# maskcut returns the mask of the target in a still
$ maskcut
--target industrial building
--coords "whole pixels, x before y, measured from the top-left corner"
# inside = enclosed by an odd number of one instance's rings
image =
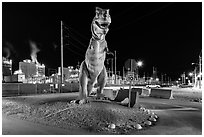
[[[4,79],[2,79],[4,82],[7,76],[11,76],[12,74],[12,60],[8,59],[4,57],[2,59],[2,78]]]
[[[43,63],[42,65],[38,63],[32,61],[28,59],[24,60],[22,61],[24,62],[19,62],[19,70],[23,71],[21,72],[25,74],[25,83],[44,83],[45,79],[45,66]]]
[[[26,80],[28,78],[34,77],[32,76],[36,75],[37,70],[36,65],[33,61],[32,63],[31,60],[26,59],[28,60],[23,60],[23,62],[19,62],[19,70],[21,70],[25,75]]]

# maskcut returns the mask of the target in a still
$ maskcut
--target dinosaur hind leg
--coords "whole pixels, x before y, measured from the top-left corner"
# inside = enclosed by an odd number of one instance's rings
[[[97,96],[99,97],[103,97],[103,90],[106,84],[106,82],[107,74],[106,69],[104,65],[103,69],[99,75],[97,80],[99,88],[97,90]]]
[[[86,100],[88,95],[87,88],[88,81],[88,77],[85,66],[86,65],[85,62],[82,62],[80,69],[79,82],[79,95],[77,99],[78,100]],[[81,101],[84,102],[86,101]]]
[[[90,80],[89,79],[87,86],[88,97],[90,94],[91,94],[94,86],[94,82]]]

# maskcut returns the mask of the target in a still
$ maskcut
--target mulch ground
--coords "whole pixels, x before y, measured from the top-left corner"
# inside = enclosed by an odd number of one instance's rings
[[[31,103],[28,102],[23,99],[9,98],[2,98],[2,111],[7,115],[22,119],[47,125],[51,126],[55,126],[66,129],[85,129],[91,132],[95,132],[97,134],[128,134],[133,131],[137,131],[136,124],[145,125],[143,124],[150,116],[150,114],[144,111],[140,110],[138,106],[131,108],[114,103],[104,102],[91,102],[83,105],[71,104],[65,101],[62,102],[58,101],[51,102]],[[115,125],[114,129],[110,128],[111,123]],[[141,130],[145,130],[147,127],[143,126],[145,127]]]

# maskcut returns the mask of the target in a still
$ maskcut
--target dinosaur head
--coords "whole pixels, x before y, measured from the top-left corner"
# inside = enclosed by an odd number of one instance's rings
[[[93,20],[92,25],[92,34],[94,38],[99,39],[104,39],[104,37],[107,33],[109,29],[108,28],[111,22],[111,18],[109,14],[109,9],[102,9],[98,7],[96,7],[96,14]]]

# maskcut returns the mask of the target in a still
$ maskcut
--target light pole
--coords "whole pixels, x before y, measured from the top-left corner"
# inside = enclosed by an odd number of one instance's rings
[[[190,64],[195,65],[194,72],[194,87],[196,87],[197,83],[197,74],[196,76],[197,70],[196,72],[197,67],[195,67],[200,65],[197,63],[192,63]]]
[[[142,61],[138,61],[137,64],[137,81],[139,78],[139,71],[138,67],[142,67],[143,66],[143,62]]]
[[[200,55],[199,58],[199,67],[200,75],[200,79],[202,79],[202,59]]]
[[[60,72],[59,78],[60,76],[59,80],[59,84],[58,86],[59,94],[61,92],[61,88],[63,81],[63,21],[61,21],[61,69],[59,70]]]
[[[193,74],[193,72],[189,72],[189,75],[192,81],[192,83],[194,83],[193,78],[192,80]]]
[[[115,51],[115,85],[116,83],[116,77],[117,79],[116,74],[116,70],[117,72],[116,67],[116,49]]]

